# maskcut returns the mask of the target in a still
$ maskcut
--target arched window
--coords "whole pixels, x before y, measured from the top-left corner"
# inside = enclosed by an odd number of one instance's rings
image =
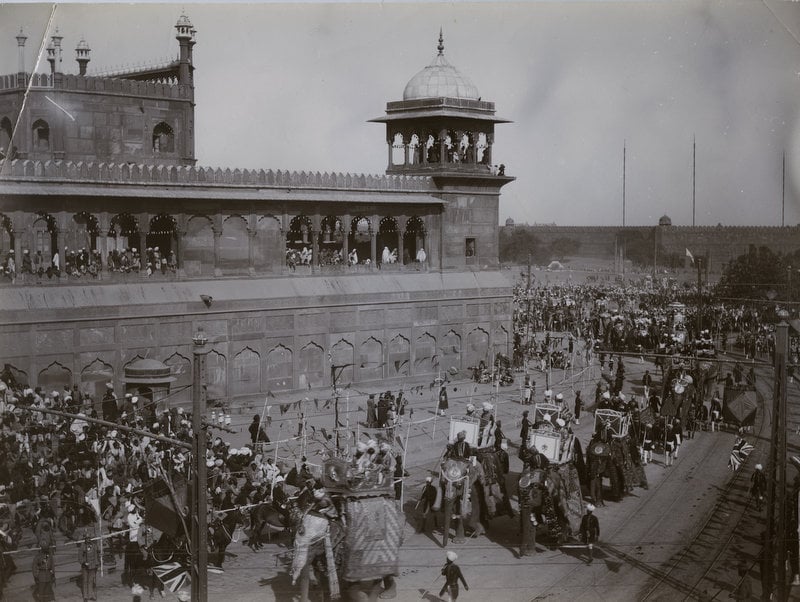
[[[211,220],[204,216],[193,216],[187,221],[186,232],[183,241],[183,268],[188,276],[211,276],[214,272],[214,235],[211,225]]]
[[[31,231],[32,235],[31,248],[32,255],[40,252],[46,265],[50,265],[53,255],[59,251],[58,246],[58,234],[56,221],[54,217],[46,213],[41,212],[37,212],[37,218],[34,222]]]
[[[207,354],[206,367],[207,396],[209,403],[215,400],[225,400],[227,396],[227,361],[225,356],[213,350]]]
[[[128,248],[135,248],[141,252],[140,246],[139,227],[135,216],[128,213],[121,213],[112,218],[108,236],[114,239],[115,249],[121,252]]]
[[[91,252],[97,248],[97,238],[99,234],[99,222],[95,216],[87,212],[81,212],[73,215],[73,232],[71,232],[71,240],[65,243],[72,249],[86,249]]]
[[[304,215],[298,215],[291,220],[286,240],[286,245],[287,263],[294,265],[310,265],[314,259],[311,255],[313,251],[312,236],[313,229],[311,219]]]
[[[82,393],[87,393],[93,397],[96,402],[101,400],[106,389],[106,383],[113,381],[114,374],[112,366],[96,357],[91,363],[83,367],[80,374],[80,389]]]
[[[426,240],[426,232],[424,224],[422,220],[419,216],[413,216],[407,220],[404,236],[404,262],[415,262],[420,249],[425,249]]]
[[[222,229],[222,234],[219,241],[219,266],[225,273],[239,273],[247,271],[249,264],[249,239],[247,223],[241,216],[235,215],[225,219]]]
[[[161,213],[151,218],[150,222],[149,231],[146,237],[146,247],[155,249],[157,248],[160,255],[163,259],[168,259],[170,252],[174,250],[177,238],[176,227],[177,229],[175,217],[167,214]]]
[[[300,350],[299,355],[299,364],[298,366],[300,374],[298,384],[301,389],[323,386],[325,376],[323,348],[314,343],[309,343]]]
[[[4,214],[0,214],[0,256],[5,257],[8,253],[8,251],[14,249],[14,236],[12,223],[10,218]]]
[[[477,366],[482,359],[489,365],[493,359],[488,357],[489,351],[489,337],[488,332],[480,328],[474,328],[467,336],[466,362],[467,366]]]
[[[267,215],[259,218],[256,226],[257,233],[253,245],[253,261],[256,271],[263,272],[269,272],[280,271],[283,265],[281,242],[281,223],[279,218],[271,215]]]
[[[58,362],[54,362],[38,373],[37,385],[49,392],[53,390],[62,391],[65,386],[72,387],[72,371]]]
[[[174,135],[172,127],[164,122],[160,122],[153,128],[152,141],[153,152],[156,154],[174,153]]]
[[[405,147],[403,134],[398,132],[394,134],[392,144],[392,165],[405,165]]]
[[[369,219],[364,216],[356,216],[352,219],[349,237],[349,247],[351,255],[354,251],[359,263],[363,263],[367,260],[371,260],[371,240],[372,226]]]
[[[341,219],[333,214],[322,218],[320,231],[318,239],[320,257],[318,262],[322,265],[336,265],[345,262],[346,258],[342,258],[343,226]]]
[[[0,121],[0,152],[2,155],[9,156],[11,149],[11,142],[13,131],[12,123],[8,117],[3,117]]]
[[[396,263],[398,254],[398,228],[395,218],[388,216],[381,219],[377,239],[378,260],[382,263]],[[389,258],[387,262],[384,258],[387,254],[387,250]]]
[[[50,132],[48,123],[42,119],[38,119],[32,124],[33,144],[34,150],[41,151],[48,151],[50,148],[50,143],[49,138]]]

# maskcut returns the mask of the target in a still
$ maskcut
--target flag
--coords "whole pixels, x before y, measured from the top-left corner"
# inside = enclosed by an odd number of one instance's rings
[[[266,393],[267,398],[270,398],[275,399],[275,397],[273,393],[268,389]]]
[[[687,257],[691,260],[694,265],[695,261],[695,260],[692,254],[688,248],[686,248],[685,251]]]
[[[153,567],[153,571],[159,579],[169,591],[174,592],[178,591],[188,583],[190,578],[188,567],[176,562],[172,562],[159,565]]]

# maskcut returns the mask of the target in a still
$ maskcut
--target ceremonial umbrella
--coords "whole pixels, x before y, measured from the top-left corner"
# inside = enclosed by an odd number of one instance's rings
[[[609,445],[601,441],[597,441],[589,446],[588,453],[597,456],[609,456],[611,452]]]
[[[750,426],[754,425],[757,406],[757,400],[755,391],[740,390],[728,389],[729,399],[724,403],[723,412],[723,417],[724,421],[736,424],[740,426]]]

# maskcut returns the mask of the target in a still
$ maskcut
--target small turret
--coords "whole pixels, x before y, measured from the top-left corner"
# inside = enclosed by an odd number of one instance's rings
[[[50,73],[54,75],[55,71],[56,53],[54,45],[52,41],[47,45],[46,49],[47,59],[50,65]]]
[[[51,36],[51,40],[54,47],[54,54],[56,63],[55,70],[60,73],[61,71],[61,64],[63,59],[62,50],[62,44],[63,36],[61,36],[57,27],[53,36]]]
[[[18,45],[18,67],[17,78],[19,86],[24,86],[25,82],[25,72],[24,49],[27,38],[21,27],[20,31],[16,38]]]
[[[76,54],[76,60],[79,66],[79,75],[85,76],[87,71],[87,66],[90,61],[90,54],[91,50],[88,44],[83,37],[82,37],[75,50]]]
[[[175,26],[176,32],[176,38],[179,42],[180,50],[178,83],[182,85],[191,85],[191,61],[192,47],[195,42],[196,31],[189,19],[184,13],[179,18]]]

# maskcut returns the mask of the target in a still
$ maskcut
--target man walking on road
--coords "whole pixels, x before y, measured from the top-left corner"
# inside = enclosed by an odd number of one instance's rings
[[[586,513],[582,518],[580,529],[580,533],[583,543],[587,545],[589,558],[588,563],[593,562],[593,545],[599,538],[600,533],[599,522],[597,518],[593,513],[595,506],[591,504],[587,504],[586,509]]]
[[[458,599],[459,592],[458,580],[462,582],[465,590],[468,592],[469,588],[464,578],[459,566],[455,562],[458,557],[456,553],[449,550],[446,554],[447,561],[442,569],[441,574],[445,576],[445,583],[439,593],[440,598],[447,592],[449,602],[454,602]]]

